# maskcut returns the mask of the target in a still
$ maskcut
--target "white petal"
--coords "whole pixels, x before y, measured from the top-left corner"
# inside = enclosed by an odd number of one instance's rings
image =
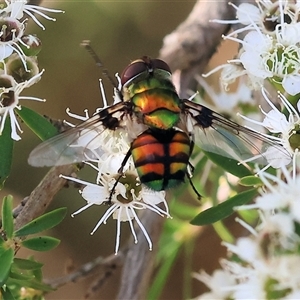
[[[4,44],[0,45],[0,61],[1,61],[10,56],[13,52],[13,48],[9,46],[6,44],[2,45]]]
[[[107,189],[101,186],[95,185],[87,185],[82,191],[82,196],[87,202],[92,203],[97,205],[101,205],[103,202],[107,201],[108,197],[109,197],[109,193]]]
[[[234,285],[235,281],[234,277],[230,273],[223,270],[215,270],[211,276],[206,273],[207,272],[201,271],[199,274],[197,273],[192,276],[194,277],[205,284],[210,290],[211,288],[211,293],[207,293],[203,294],[198,298],[196,299],[223,299],[228,298],[231,292],[228,288]]]
[[[142,194],[142,198],[145,203],[147,203],[155,205],[165,201],[165,193],[164,191],[158,192],[156,192],[143,188]]]
[[[113,215],[113,219],[117,219],[122,222],[126,222],[129,221],[129,217],[132,220],[134,217],[131,210],[129,210],[127,214],[125,207],[120,206],[117,210],[114,211]]]
[[[256,55],[251,49],[251,51],[243,52],[240,57],[240,59],[244,67],[252,76],[259,77],[264,79],[273,76],[272,72],[266,69],[266,67],[260,55]]]
[[[272,167],[277,169],[290,164],[292,160],[292,157],[286,149],[282,148],[282,151],[281,151],[277,148],[272,146],[267,149],[267,151],[262,155],[265,157]]]
[[[286,92],[293,96],[299,93],[300,93],[300,76],[298,75],[289,75],[285,76],[282,82],[282,85]]]
[[[11,13],[10,17],[20,20],[23,16],[24,7],[26,3],[27,2],[23,0],[19,1],[21,0],[17,1],[16,1],[11,4],[10,3],[11,9]]]
[[[249,52],[255,52],[257,56],[258,55],[261,55],[267,52],[272,49],[272,41],[271,37],[262,34],[256,31],[251,31],[245,36],[243,46],[245,52],[251,51]]]
[[[257,246],[255,242],[249,238],[239,238],[237,241],[236,245],[231,244],[227,243],[223,243],[228,249],[230,251],[236,254],[241,258],[246,261],[250,262],[250,263],[254,260],[255,260],[257,253]]]
[[[259,23],[261,19],[261,14],[257,6],[255,6],[251,4],[246,3],[242,3],[242,4],[238,6],[237,13],[237,17],[241,23],[242,24],[247,25],[251,23]]]
[[[257,198],[255,202],[256,202],[257,207],[261,209],[262,210],[271,211],[269,210],[274,210],[280,208],[282,208],[284,203],[283,204],[282,198],[280,194],[275,195],[271,193],[267,194],[266,194]]]
[[[290,129],[288,128],[290,127],[285,115],[282,113],[276,110],[272,110],[268,112],[262,123],[263,126],[267,128],[270,132],[275,133],[280,133],[285,132]]]

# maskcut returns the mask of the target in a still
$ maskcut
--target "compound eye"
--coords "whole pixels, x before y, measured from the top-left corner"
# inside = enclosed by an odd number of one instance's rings
[[[155,69],[160,69],[168,72],[171,73],[170,67],[169,67],[167,63],[162,60],[158,59],[153,59],[151,60],[152,68]]]
[[[140,74],[148,70],[148,67],[144,61],[140,60],[135,60],[137,61],[134,61],[123,70],[121,77],[121,82],[122,86],[124,85],[130,80]]]

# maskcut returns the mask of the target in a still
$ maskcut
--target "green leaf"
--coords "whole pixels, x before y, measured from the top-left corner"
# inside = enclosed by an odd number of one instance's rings
[[[24,122],[40,139],[44,141],[58,134],[58,131],[56,127],[48,120],[44,117],[32,110],[26,107],[22,106],[21,110],[16,111],[19,116]]]
[[[208,158],[223,169],[224,170],[240,178],[243,177],[247,176],[252,175],[251,171],[243,165],[238,163],[236,160],[219,155],[215,153],[204,151],[203,151]]]
[[[10,173],[12,162],[13,151],[14,141],[11,137],[11,130],[10,119],[8,116],[6,119],[4,128],[2,132],[2,135],[0,135],[0,189],[2,189],[4,185],[5,180],[6,180]]]
[[[14,261],[14,267],[16,267],[23,270],[31,270],[40,269],[43,265],[43,264],[29,259],[25,259],[15,258]]]
[[[11,195],[7,195],[9,196],[4,197],[2,207],[2,227],[6,234],[7,238],[12,238],[13,234],[14,227],[13,220],[13,215],[12,211],[13,207],[13,198]]]
[[[15,298],[8,287],[6,285],[5,290],[2,286],[0,290],[1,292],[2,298],[0,299],[7,300],[15,300]]]
[[[245,177],[244,177],[239,180],[239,184],[245,186],[262,186],[263,184],[260,178],[256,176],[247,176]]]
[[[30,281],[27,285],[28,287],[36,290],[48,292],[56,290],[49,285],[45,283],[37,281],[38,280],[34,280]]]
[[[22,274],[20,270],[12,271],[11,269],[9,276],[9,281],[13,279],[17,280],[21,280],[25,281],[32,280],[34,279],[34,275],[22,272]]]
[[[195,217],[190,223],[193,225],[198,225],[198,226],[210,224],[226,218],[230,215],[234,213],[234,208],[241,205],[245,204],[253,200],[258,193],[257,189],[251,189],[244,192],[240,193],[224,202],[216,206],[210,208],[202,212]]]
[[[50,292],[51,291],[56,290],[49,285],[39,281],[36,279],[25,280],[21,280],[13,279],[9,278],[9,285],[11,286],[15,285],[18,286],[22,286],[28,288],[34,289],[38,291]],[[32,299],[30,298],[25,298],[28,299]],[[45,298],[40,298],[43,299]],[[35,297],[34,299],[36,299]],[[38,299],[40,299],[39,297]]]
[[[64,207],[52,211],[45,214],[31,221],[15,232],[15,236],[26,236],[26,235],[38,233],[42,231],[47,230],[52,228],[61,222],[64,218],[66,214],[67,210],[68,209]]]
[[[9,275],[9,274],[14,257],[14,253],[13,249],[10,248],[1,254],[0,259],[0,286],[2,287],[5,283]]]
[[[29,249],[37,251],[47,251],[52,249],[56,247],[60,242],[61,241],[57,239],[52,237],[47,236],[43,236],[41,237],[37,237],[29,239],[26,240],[21,243],[23,246]]]

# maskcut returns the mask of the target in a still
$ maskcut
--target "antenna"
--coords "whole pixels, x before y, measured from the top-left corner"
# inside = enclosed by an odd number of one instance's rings
[[[109,73],[108,69],[105,68],[99,57],[96,53],[92,47],[90,43],[90,40],[83,40],[80,45],[84,47],[92,57],[94,60],[96,64],[96,66],[100,68],[102,73],[109,81],[113,86],[117,92],[121,100],[122,98],[123,100],[123,96],[119,89],[114,79]]]

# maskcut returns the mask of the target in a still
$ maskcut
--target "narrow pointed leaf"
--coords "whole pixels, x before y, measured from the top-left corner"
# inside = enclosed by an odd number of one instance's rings
[[[14,267],[16,267],[23,270],[31,270],[40,269],[43,265],[43,264],[32,260],[26,259],[15,258],[14,261]]]
[[[23,286],[27,288],[29,288],[34,289],[38,291],[42,291],[49,292],[55,290],[51,286],[40,281],[34,278],[35,279],[25,280],[27,279],[23,280],[13,279],[9,278],[9,283],[10,285]],[[32,298],[25,298],[28,299],[32,299]],[[43,298],[37,298],[40,299],[45,299]]]
[[[19,116],[30,129],[43,141],[48,139],[56,135],[57,135],[58,131],[56,127],[48,120],[44,117],[32,110],[26,107],[22,106],[21,110],[18,110],[17,113]]]
[[[22,245],[27,248],[32,250],[39,251],[47,251],[52,249],[56,247],[60,242],[61,241],[57,239],[52,237],[47,236],[43,236],[41,237],[37,237],[29,239],[26,240],[22,242]]]
[[[3,286],[5,283],[9,275],[12,263],[13,263],[14,256],[14,252],[13,249],[10,248],[5,251],[5,253],[4,251],[0,257],[0,286]]]
[[[10,120],[8,117],[5,122],[5,125],[1,135],[0,136],[0,189],[2,189],[5,181],[9,175],[10,173],[11,168],[13,151],[14,141],[11,137],[11,129]]]
[[[13,234],[14,227],[13,220],[13,215],[12,211],[13,207],[13,198],[11,195],[7,195],[9,196],[4,197],[3,201],[2,210],[2,227],[6,234],[7,238],[12,238]]]
[[[26,235],[38,233],[42,231],[47,230],[52,228],[61,222],[64,218],[66,214],[67,210],[65,207],[51,211],[33,220],[15,232],[15,236],[26,236]]]
[[[220,220],[222,220],[234,213],[234,208],[247,203],[254,199],[258,194],[257,189],[250,189],[235,196],[216,206],[210,208],[202,212],[195,217],[190,223],[193,225],[206,225],[211,224]]]
[[[228,172],[240,178],[243,177],[247,176],[252,175],[251,171],[243,165],[239,164],[238,161],[211,152],[203,151],[208,158],[223,169]]]
[[[20,270],[19,270],[15,272],[11,270],[9,276],[9,280],[13,279],[17,280],[21,280],[26,281],[32,280],[34,279],[34,275],[22,272],[21,274]]]
[[[256,176],[247,176],[245,177],[244,177],[239,180],[239,184],[245,186],[262,186],[263,184],[260,178]]]

